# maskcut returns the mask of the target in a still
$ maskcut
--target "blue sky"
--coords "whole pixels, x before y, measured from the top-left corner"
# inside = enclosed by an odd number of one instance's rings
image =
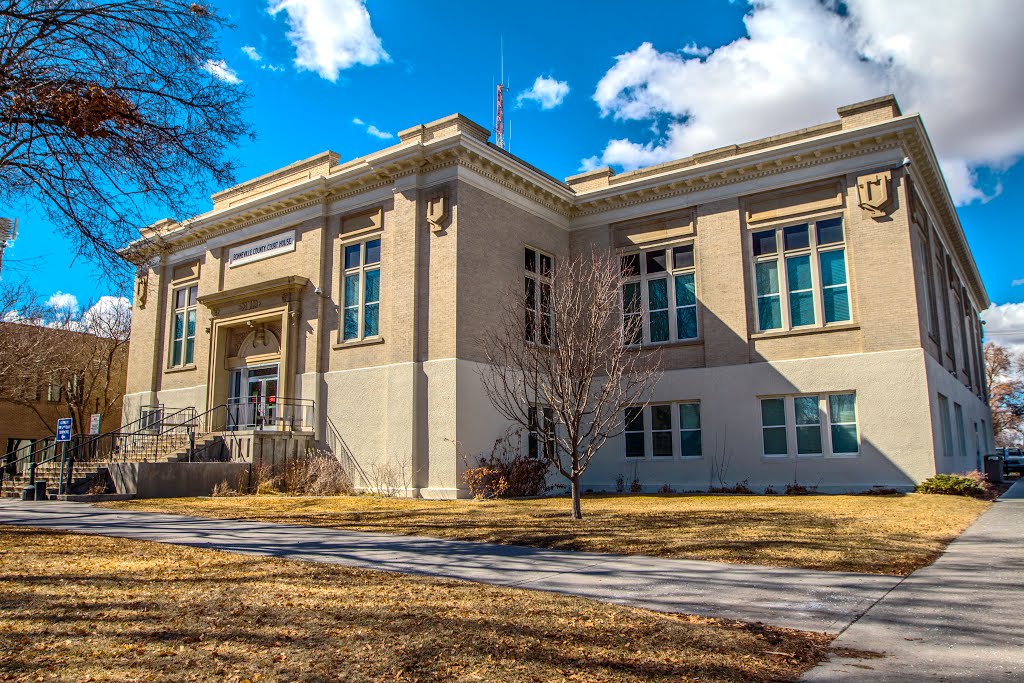
[[[944,3],[939,13],[931,0],[853,0],[834,6],[809,0],[766,0],[750,5],[743,2],[591,2],[584,4],[532,1],[492,5],[476,2],[407,2],[396,0],[213,0],[236,27],[221,36],[221,52],[207,66],[221,78],[240,80],[252,95],[248,117],[258,140],[237,150],[241,181],[330,148],[349,160],[394,143],[396,131],[458,111],[492,128],[493,91],[500,74],[499,45],[503,40],[511,152],[559,178],[605,163],[627,169],[833,119],[836,106],[894,91],[905,112],[920,111],[939,154],[992,302],[1004,305],[987,312],[988,328],[1003,340],[1024,344],[1024,262],[1019,258],[1022,234],[1014,215],[1024,196],[1024,126],[1019,113],[1024,102],[1024,52],[1016,45],[1024,27],[1024,13],[1014,0]],[[43,296],[60,291],[83,303],[114,292],[83,262],[75,263],[39,216],[24,215],[18,239],[4,259],[41,259],[46,266],[24,269]]]

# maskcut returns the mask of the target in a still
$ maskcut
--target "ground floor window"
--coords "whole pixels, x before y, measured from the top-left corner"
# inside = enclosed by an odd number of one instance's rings
[[[555,422],[553,408],[546,406],[530,406],[529,413],[530,430],[528,434],[527,453],[530,458],[537,458],[543,455],[548,458],[552,457],[555,451]]]
[[[626,407],[624,413],[625,429],[624,433],[625,447],[625,457],[630,459],[650,457],[658,459],[702,457],[702,447],[700,401],[685,401],[684,402],[656,403],[645,407],[637,406]]]
[[[940,425],[944,456],[952,457],[954,453],[953,439],[950,414],[949,413],[949,403],[947,397],[940,393],[938,395],[938,404]]]
[[[760,399],[762,445],[764,457],[788,457],[794,453],[798,456],[849,456],[859,454],[859,442],[855,393],[846,392],[823,395],[819,394],[765,397]],[[822,428],[826,421],[829,428],[826,433]]]

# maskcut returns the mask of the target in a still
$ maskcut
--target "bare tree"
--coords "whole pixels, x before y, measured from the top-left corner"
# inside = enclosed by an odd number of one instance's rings
[[[639,339],[643,316],[636,302],[628,302],[625,317],[621,295],[623,279],[618,260],[610,254],[594,254],[568,258],[551,272],[542,272],[541,283],[527,286],[525,299],[521,287],[509,293],[499,324],[483,337],[488,362],[479,373],[489,401],[502,416],[527,431],[542,432],[540,453],[570,482],[573,519],[582,519],[580,479],[603,444],[624,432],[624,409],[628,406],[643,406],[660,372],[659,352],[626,347],[622,340]],[[551,422],[543,425],[547,413]]]
[[[69,308],[46,308],[35,305],[33,296],[22,294],[22,305],[0,322],[0,399],[29,408],[46,427],[52,428],[49,412],[41,409],[42,392],[50,393],[49,400],[61,403],[79,431],[85,429],[89,415],[95,412],[106,414],[124,398],[130,328],[130,304],[121,297],[104,297],[83,312]],[[5,298],[0,290],[0,305]]]
[[[109,276],[126,273],[115,251],[137,236],[137,227],[150,223],[157,210],[176,218],[194,212],[194,203],[211,182],[221,186],[233,183],[235,162],[225,159],[226,151],[251,132],[240,117],[246,94],[217,57],[216,32],[227,24],[206,5],[184,0],[0,0],[0,205],[19,202],[39,206],[57,231],[77,245],[77,253],[93,258]]]
[[[999,445],[1007,446],[1019,439],[1024,418],[1024,356],[992,341],[984,345],[984,354],[986,378],[989,388],[989,403],[992,415],[992,429]]]

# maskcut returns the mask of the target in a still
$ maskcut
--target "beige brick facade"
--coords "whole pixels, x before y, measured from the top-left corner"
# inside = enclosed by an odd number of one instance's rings
[[[278,367],[279,395],[316,402],[316,437],[352,460],[364,474],[398,472],[408,494],[445,497],[464,494],[465,455],[485,451],[505,427],[482,395],[475,369],[487,360],[481,337],[498,322],[509,291],[522,288],[524,249],[531,248],[560,259],[592,249],[630,251],[694,244],[698,337],[664,344],[665,375],[654,392],[658,403],[699,402],[704,453],[687,456],[674,436],[672,457],[626,458],[622,439],[611,441],[588,474],[588,485],[606,489],[623,473],[641,478],[645,486],[699,489],[708,486],[714,460],[730,453],[731,479],[776,486],[804,476],[825,490],[911,485],[931,473],[972,469],[991,444],[980,362],[979,312],[989,304],[919,116],[902,114],[891,96],[842,108],[836,121],[623,174],[602,169],[559,181],[487,143],[487,131],[458,115],[404,131],[397,146],[342,164],[328,152],[215,195],[214,210],[184,223],[156,225],[132,250],[147,262],[136,297],[126,420],[147,402],[207,409],[231,398],[230,381],[252,359]],[[807,224],[834,219],[841,220],[849,317],[826,323],[823,271],[814,265],[812,324],[761,331],[753,234]],[[782,396],[790,419],[798,396],[820,396],[822,455],[799,453],[797,424],[786,422],[788,453],[769,457],[761,422],[762,400]],[[373,306],[370,274],[351,280],[356,303],[346,302],[346,252],[379,238],[379,329],[364,339],[345,339],[345,307],[364,315]],[[194,361],[171,367],[176,288],[198,285]],[[851,424],[834,422],[829,395],[855,395],[857,453],[839,453],[836,444]],[[294,231],[294,246],[239,265],[228,264],[229,254]],[[941,392],[952,411],[954,453],[937,410]],[[255,357],[238,349],[266,335],[273,340]],[[791,267],[780,245],[779,268]],[[793,296],[782,290],[779,311]]]

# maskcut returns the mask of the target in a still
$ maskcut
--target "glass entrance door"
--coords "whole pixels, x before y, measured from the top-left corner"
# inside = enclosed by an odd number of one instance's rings
[[[233,372],[231,379],[231,395],[228,402],[230,423],[229,427],[237,429],[261,429],[272,428],[276,425],[278,389],[278,364],[242,368]]]

